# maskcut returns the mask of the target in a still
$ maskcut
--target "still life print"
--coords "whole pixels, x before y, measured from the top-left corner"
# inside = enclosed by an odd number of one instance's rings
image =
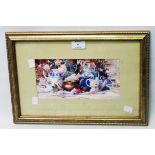
[[[36,59],[35,62],[36,80],[38,97],[44,99],[59,99],[63,98],[68,99],[115,99],[120,98],[120,67],[118,59]]]

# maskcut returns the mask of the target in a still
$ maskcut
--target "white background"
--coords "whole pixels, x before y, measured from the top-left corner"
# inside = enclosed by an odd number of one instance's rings
[[[146,128],[144,129],[151,128],[155,128],[155,103],[154,105],[155,99],[154,93],[155,88],[154,84],[152,85],[153,76],[155,72],[153,68],[155,68],[155,63],[153,63],[155,58],[155,53],[151,52],[154,51],[151,49],[155,49],[155,44],[152,43],[155,42],[155,27],[143,27],[145,26],[139,27],[111,27],[87,27],[89,26],[83,27],[55,27],[47,27],[43,26],[45,27],[0,27],[0,42],[2,42],[2,44],[0,47],[1,56],[0,59],[0,73],[1,77],[0,84],[0,100],[3,101],[0,105],[0,113],[1,115],[0,120],[1,128],[52,128]],[[5,40],[5,32],[18,31],[59,31],[59,30],[63,31],[68,30],[105,30],[150,30],[151,32],[151,40],[150,61],[150,101],[149,106],[150,104],[149,113],[149,126],[133,126],[135,127],[125,126],[74,126],[59,125],[53,126],[55,125],[28,125],[18,124],[18,125],[13,123],[12,114],[12,110],[10,97],[9,82],[9,77],[7,65],[6,45]]]
[[[21,154],[25,155],[30,154],[40,155],[44,154],[49,155],[65,154],[69,155],[73,154],[77,155],[82,154],[96,155],[111,154],[125,155],[137,154],[139,155],[154,154],[154,143],[155,135],[154,131],[155,126],[154,115],[154,90],[155,86],[154,77],[155,73],[154,60],[155,55],[154,50],[154,35],[155,35],[153,27],[141,27],[142,29],[146,28],[151,30],[151,51],[150,84],[150,122],[148,127],[144,127],[145,129],[152,128],[153,130],[141,130],[142,127],[136,127],[136,130],[130,130],[135,127],[115,127],[108,126],[104,127],[98,126],[62,126],[18,125],[13,125],[12,120],[10,101],[10,97],[8,77],[6,53],[5,50],[4,31],[12,31],[25,30],[23,29],[29,30],[27,27],[19,28],[1,27],[0,38],[0,128],[5,128],[0,130],[0,154],[8,155]],[[155,12],[153,0],[109,0],[55,0],[12,0],[14,1],[6,0],[0,0],[0,26],[7,26],[48,26],[149,26],[154,26],[155,24],[154,16]],[[25,128],[25,130],[7,130],[6,128]],[[117,29],[133,29],[130,27],[117,27]],[[37,130],[39,128],[47,128],[53,130]],[[109,128],[122,128],[119,130],[109,130]],[[82,30],[88,30],[88,27],[82,27]],[[104,27],[105,30],[114,28],[109,27]],[[30,130],[29,128],[37,128],[34,130]],[[98,29],[104,29],[100,27]],[[60,27],[55,29],[61,29]],[[125,128],[129,130],[123,130]],[[96,29],[96,27],[91,29]],[[82,128],[84,129],[77,129]]]

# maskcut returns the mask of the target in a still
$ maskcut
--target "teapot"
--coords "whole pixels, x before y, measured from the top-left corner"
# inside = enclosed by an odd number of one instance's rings
[[[98,89],[99,83],[99,79],[97,77],[94,79],[87,79],[86,82],[87,87]]]

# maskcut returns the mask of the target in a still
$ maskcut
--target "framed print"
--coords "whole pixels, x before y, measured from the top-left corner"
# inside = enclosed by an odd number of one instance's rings
[[[25,123],[80,124],[124,125],[148,125],[148,95],[149,63],[150,31],[86,31],[82,32],[76,31],[78,32],[7,32],[6,35],[8,60],[10,79],[12,101],[13,117],[15,123]]]

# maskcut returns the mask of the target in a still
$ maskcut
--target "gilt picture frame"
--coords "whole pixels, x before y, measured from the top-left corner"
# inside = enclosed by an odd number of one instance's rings
[[[146,30],[142,31],[96,31],[44,32],[6,32],[7,51],[8,57],[8,62],[10,81],[10,86],[12,101],[12,107],[14,123],[67,124],[82,124],[119,125],[148,125],[149,79],[149,59],[150,37],[150,32]]]

